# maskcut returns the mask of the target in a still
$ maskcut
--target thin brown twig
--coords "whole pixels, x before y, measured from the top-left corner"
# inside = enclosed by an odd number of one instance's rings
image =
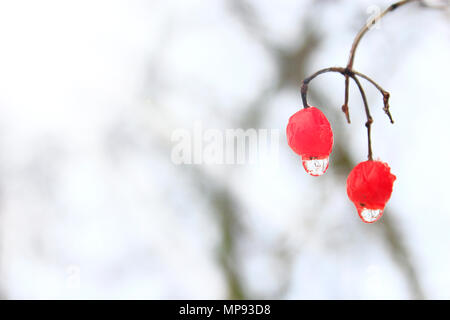
[[[388,13],[393,11],[399,7],[412,2],[419,2],[422,0],[403,0],[392,4],[379,14],[373,18],[360,29],[353,42],[350,50],[349,59],[347,65],[347,69],[352,70],[354,74],[356,74],[361,77],[367,80],[375,86],[381,93],[383,97],[383,102],[384,106],[383,109],[389,118],[390,122],[394,123],[392,116],[389,109],[389,99],[390,95],[387,91],[383,89],[374,81],[365,75],[356,71],[353,71],[353,65],[357,48],[361,40],[365,34],[369,31],[371,26],[375,24],[381,19]],[[349,83],[348,79],[349,75],[346,75],[345,88],[347,93],[349,89]],[[347,111],[348,109],[347,102],[349,98],[346,98],[344,106]],[[370,130],[368,130],[368,134],[370,135]],[[368,137],[369,141],[370,141],[370,136]],[[346,113],[347,119],[348,117]]]
[[[306,96],[309,82],[319,75],[324,73],[331,72],[336,72],[340,73],[344,75],[346,79],[354,76],[358,76],[366,80],[376,87],[377,90],[379,90],[383,97],[384,108],[382,109],[386,112],[392,124],[394,122],[391,115],[389,109],[389,99],[390,95],[389,92],[384,89],[376,82],[372,79],[366,75],[360,72],[353,70],[347,70],[346,68],[338,67],[328,67],[320,70],[308,77],[303,80],[301,88],[302,100],[305,109],[309,107]],[[342,108],[344,109],[347,104],[348,100],[348,86],[346,83],[345,100],[344,104]],[[350,118],[347,115],[347,120],[350,124]]]
[[[393,11],[399,7],[412,2],[420,2],[420,0],[403,0],[393,4],[388,7],[378,15],[374,17],[360,29],[353,42],[350,50],[349,59],[347,65],[347,69],[352,70],[356,51],[359,44],[364,35],[369,31],[371,26],[375,24],[381,19],[388,13]],[[379,89],[383,96],[384,107],[383,109],[388,116],[391,123],[394,123],[391,114],[389,110],[389,93],[384,90],[371,80],[363,74],[358,74],[373,84]],[[345,84],[345,88],[346,96],[343,108],[343,110],[346,115],[347,119],[349,118],[348,113],[348,96],[349,86],[348,75],[346,75]]]
[[[349,76],[345,75],[345,90],[344,99],[344,103],[342,107],[342,111],[343,111],[349,124],[351,123],[350,119],[348,103],[349,97]]]
[[[302,81],[301,90],[301,95],[303,103],[304,108],[306,108],[310,107],[308,103],[307,102],[307,94],[308,86],[309,82],[318,76],[318,75],[329,72],[335,72],[342,73],[345,69],[341,67],[327,67],[329,68],[325,68],[318,71],[306,78]]]
[[[366,80],[376,87],[379,90],[383,97],[383,102],[384,106],[383,109],[389,118],[390,121],[393,125],[394,121],[390,112],[389,107],[389,103],[390,93],[385,90],[377,83],[372,79],[366,75],[357,71],[353,70],[352,69],[352,73]]]
[[[321,69],[303,80],[301,87],[301,95],[304,108],[308,108],[310,106],[307,102],[307,92],[309,82],[319,75],[328,72],[338,72],[345,76],[345,93],[344,102],[342,109],[346,117],[348,123],[350,123],[350,118],[348,105],[349,95],[349,81],[351,77],[356,84],[360,92],[363,101],[367,119],[366,124],[368,136],[368,159],[372,161],[371,126],[374,120],[371,116],[367,98],[363,88],[357,76],[366,80],[376,87],[382,95],[384,105],[383,109],[389,118],[390,122],[394,123],[392,116],[389,109],[389,100],[390,94],[372,79],[366,75],[357,71],[353,70],[353,66],[356,50],[361,40],[370,28],[389,12],[393,11],[399,7],[412,2],[421,2],[421,0],[402,0],[391,5],[379,14],[373,18],[360,29],[353,42],[350,50],[349,59],[346,68],[338,67],[332,67]]]
[[[354,40],[350,51],[349,58],[347,66],[348,69],[352,69],[355,56],[356,50],[361,40],[367,31],[369,31],[371,26],[375,24],[388,13],[393,11],[399,7],[412,2],[419,2],[422,0],[402,0],[392,4],[379,14],[373,18],[362,27],[356,36]]]
[[[310,107],[307,102],[307,93],[309,82],[318,76],[324,73],[332,72],[336,72],[341,74],[345,76],[346,80],[351,78],[357,86],[360,92],[364,105],[366,115],[367,119],[366,125],[368,134],[368,159],[372,161],[371,126],[373,121],[367,99],[364,89],[361,84],[356,75],[358,75],[369,81],[375,85],[382,93],[384,97],[386,93],[389,98],[389,94],[383,89],[374,81],[370,78],[358,72],[355,72],[346,68],[338,67],[328,67],[320,70],[308,77],[303,80],[301,88],[301,93],[304,109]]]
[[[320,75],[324,73],[331,72],[336,72],[340,73],[346,77],[358,76],[366,80],[375,86],[380,92],[384,98],[389,99],[390,94],[384,89],[376,82],[372,79],[366,75],[360,72],[353,70],[348,69],[341,67],[328,67],[318,71],[306,78],[302,81],[301,90],[302,100],[305,109],[309,107],[306,96],[308,88],[309,83],[315,78]],[[348,98],[348,93],[346,93],[346,101]]]
[[[364,105],[367,121],[365,125],[367,127],[368,143],[368,159],[372,161],[372,152],[371,133],[371,126],[373,122],[373,119],[370,113],[370,111],[366,96],[363,88],[360,82],[357,78],[356,76],[352,75],[349,76],[353,79],[357,86],[360,92]]]

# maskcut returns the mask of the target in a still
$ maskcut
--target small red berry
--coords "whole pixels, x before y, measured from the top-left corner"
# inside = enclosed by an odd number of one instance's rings
[[[359,163],[350,173],[347,180],[347,193],[349,198],[355,205],[359,215],[362,220],[367,223],[372,223],[376,221],[382,216],[384,208],[390,197],[393,189],[393,184],[396,179],[395,175],[391,174],[390,168],[385,162],[369,160],[364,162]]]
[[[329,161],[327,161],[332,150],[333,142],[333,135],[331,126],[325,115],[318,109],[314,107],[309,107],[301,110],[292,115],[289,120],[286,131],[289,145],[293,151],[302,157],[303,166],[308,173],[314,176],[322,175],[327,170]]]

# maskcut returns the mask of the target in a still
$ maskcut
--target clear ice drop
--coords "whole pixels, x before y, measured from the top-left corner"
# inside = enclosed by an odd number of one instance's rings
[[[326,171],[328,167],[329,163],[329,158],[325,158],[323,159],[304,159],[302,160],[303,166],[307,173],[308,173],[313,176],[319,176],[323,175]]]
[[[371,209],[365,208],[361,211],[360,215],[364,222],[370,223],[375,221],[379,219],[380,218],[382,214],[382,210],[380,209]]]

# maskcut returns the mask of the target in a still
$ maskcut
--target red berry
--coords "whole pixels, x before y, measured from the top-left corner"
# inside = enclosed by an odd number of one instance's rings
[[[315,176],[322,175],[328,167],[328,158],[332,150],[333,142],[333,135],[331,126],[325,115],[318,109],[314,107],[309,107],[301,110],[292,115],[289,120],[286,131],[289,145],[293,151],[302,157],[304,167],[307,172]]]
[[[369,160],[364,162],[359,163],[350,173],[347,180],[347,193],[349,198],[355,205],[359,215],[362,220],[367,223],[371,223],[376,221],[382,216],[384,208],[390,197],[393,189],[393,184],[396,179],[395,175],[391,174],[390,168],[385,162]]]

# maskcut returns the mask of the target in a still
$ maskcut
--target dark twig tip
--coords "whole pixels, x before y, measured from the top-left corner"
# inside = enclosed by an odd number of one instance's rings
[[[389,119],[392,124],[394,123],[394,121],[390,112],[389,107],[390,109],[389,100],[390,96],[389,92],[384,91],[383,94],[383,99],[384,107],[383,109],[387,115]]]
[[[344,104],[341,109],[342,109],[342,110],[345,115],[347,122],[348,123],[350,124],[351,122],[350,118],[349,109],[347,104]]]

